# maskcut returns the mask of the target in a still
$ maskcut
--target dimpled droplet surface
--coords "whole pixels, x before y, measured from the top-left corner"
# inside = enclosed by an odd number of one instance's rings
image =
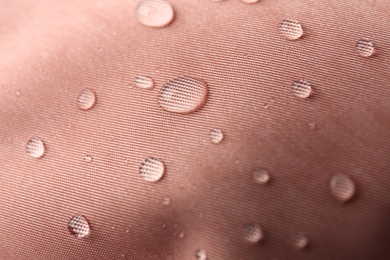
[[[244,239],[248,242],[252,243],[256,243],[260,241],[261,240],[263,236],[262,231],[259,225],[255,224],[246,224],[243,228],[242,230]]]
[[[68,224],[68,228],[71,233],[72,234],[79,238],[83,238],[89,235],[90,233],[90,227],[88,222],[83,216],[79,215],[76,215],[72,217]]]
[[[375,52],[375,48],[373,43],[371,41],[364,39],[362,39],[358,41],[356,45],[356,48],[359,54],[364,57],[368,57],[372,56]]]
[[[26,147],[27,154],[34,158],[40,158],[44,155],[45,149],[44,145],[41,139],[34,137],[29,140]]]
[[[302,37],[303,33],[303,29],[299,21],[292,19],[284,19],[279,25],[279,30],[280,32],[286,39],[291,40],[296,40]]]
[[[95,104],[96,100],[96,95],[94,91],[90,89],[84,89],[79,96],[77,100],[78,107],[82,110],[88,110],[92,108]]]
[[[299,97],[300,98],[307,98],[311,96],[313,92],[312,88],[310,83],[304,80],[298,80],[300,81],[295,81],[292,85],[292,90],[295,96]]]
[[[171,5],[167,1],[163,0],[141,0],[137,6],[136,15],[137,18],[140,23],[146,26],[159,28],[164,27],[170,24],[174,18],[174,10]]]
[[[145,76],[137,76],[135,80],[135,85],[140,88],[145,89],[152,89],[154,86],[154,82],[152,78]]]
[[[330,189],[332,194],[339,200],[343,202],[345,202],[349,200],[354,196],[356,189],[356,187],[354,181],[348,176],[344,174],[337,174],[333,176],[332,177],[330,181]]]
[[[163,177],[165,169],[164,168],[164,164],[160,161],[154,158],[148,158],[146,159],[145,159],[140,168],[140,173],[142,178],[147,181],[150,182],[156,182],[160,180]]]
[[[265,184],[270,180],[270,176],[268,172],[269,171],[267,171],[263,169],[256,169],[253,173],[253,178],[255,181],[256,182],[260,184]]]
[[[224,137],[223,132],[219,129],[213,129],[212,131],[211,129],[209,136],[210,140],[212,143],[217,144],[221,143]]]
[[[307,246],[309,241],[308,240],[302,233],[297,233],[292,236],[294,247],[297,249],[302,249],[306,247]]]
[[[192,78],[186,77],[181,77],[170,81],[162,88],[159,94],[158,100],[161,107],[165,110],[171,112],[184,114],[193,112],[199,109],[203,106],[207,99],[208,89],[207,85],[204,81]]]
[[[201,249],[197,250],[196,254],[197,260],[207,260],[207,252],[205,250]]]

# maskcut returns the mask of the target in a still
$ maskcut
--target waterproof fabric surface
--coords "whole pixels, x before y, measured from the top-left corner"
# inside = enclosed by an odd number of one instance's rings
[[[390,259],[390,214],[390,0],[263,0],[250,4],[237,0],[214,1],[200,0],[139,1],[135,0],[0,0],[0,137],[0,259],[146,259],[210,260],[261,259]]]

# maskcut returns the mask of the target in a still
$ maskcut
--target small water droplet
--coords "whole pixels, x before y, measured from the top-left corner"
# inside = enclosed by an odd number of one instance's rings
[[[372,56],[375,52],[375,48],[373,43],[371,41],[364,39],[362,39],[358,41],[356,45],[356,48],[359,54],[364,57],[368,57]]]
[[[197,260],[207,260],[207,252],[205,250],[201,249],[200,249],[196,251],[196,254]]]
[[[244,239],[249,242],[252,243],[258,243],[263,237],[262,231],[259,225],[255,224],[248,224],[244,226],[242,230]]]
[[[169,205],[171,204],[171,199],[168,197],[164,197],[163,200],[163,204],[168,206]]]
[[[204,81],[192,78],[186,77],[185,78],[181,77],[170,81],[162,88],[159,94],[158,100],[161,107],[165,110],[171,112],[184,114],[196,111],[202,107],[206,101],[208,92],[207,84]]]
[[[40,158],[43,156],[45,151],[45,147],[40,138],[34,137],[29,140],[26,147],[27,153],[29,155],[34,158]]]
[[[164,164],[160,161],[154,158],[148,158],[146,159],[145,159],[140,168],[140,173],[143,179],[150,182],[155,182],[159,180],[163,177],[164,173]]]
[[[336,174],[331,178],[330,183],[330,188],[333,195],[339,200],[343,202],[345,202],[349,200],[354,196],[356,189],[354,181],[348,176],[344,174]]]
[[[310,130],[316,130],[317,129],[317,125],[314,123],[309,123],[308,125]]]
[[[146,26],[159,28],[164,27],[170,24],[174,17],[174,11],[171,5],[167,1],[163,0],[143,0],[137,5],[136,16],[140,23]]]
[[[83,238],[89,235],[90,233],[90,227],[88,222],[83,216],[79,215],[76,215],[72,217],[68,224],[68,228],[71,234],[72,234],[79,238]]]
[[[299,21],[292,19],[285,19],[279,24],[279,28],[280,32],[283,36],[289,40],[296,40],[302,37],[303,33],[303,29]]]
[[[259,2],[259,0],[241,0],[241,2],[250,4]]]
[[[15,93],[17,96],[21,96],[21,92],[20,91],[16,91]]]
[[[150,89],[154,88],[154,82],[152,78],[145,76],[137,76],[135,80],[135,85],[140,88],[145,89]]]
[[[292,236],[294,247],[297,249],[301,249],[305,248],[308,244],[309,241],[308,240],[304,235],[305,234],[299,233],[297,233]]]
[[[166,228],[167,225],[164,223],[160,226],[163,228]]]
[[[88,163],[92,162],[92,157],[88,155],[84,157],[84,161]]]
[[[304,80],[298,80],[300,81],[296,81],[292,84],[292,88],[294,95],[300,98],[307,98],[311,96],[313,92],[310,83]]]
[[[224,137],[224,136],[221,130],[219,129],[214,129],[210,131],[210,133],[209,137],[211,142],[215,144],[217,144],[221,143]]]
[[[77,100],[78,106],[79,108],[83,110],[87,110],[91,109],[94,105],[96,101],[96,96],[95,92],[90,89],[84,89],[79,96]]]
[[[184,238],[185,234],[186,233],[182,232],[179,234],[179,238]]]
[[[253,173],[253,177],[255,181],[256,182],[260,184],[265,184],[270,180],[270,176],[268,172],[269,171],[267,171],[263,169],[256,169]]]

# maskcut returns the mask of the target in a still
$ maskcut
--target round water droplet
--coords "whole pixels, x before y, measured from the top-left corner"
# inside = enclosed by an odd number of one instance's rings
[[[94,105],[96,101],[96,97],[95,92],[89,89],[84,89],[79,96],[77,100],[78,107],[83,110],[87,110],[91,109]]]
[[[165,110],[171,112],[184,114],[196,111],[202,107],[206,101],[208,92],[207,84],[204,81],[192,78],[186,77],[181,77],[168,82],[161,90],[158,99],[160,106]]]
[[[140,168],[140,173],[143,179],[150,182],[155,182],[159,180],[163,177],[164,173],[164,164],[160,161],[156,159],[152,158],[147,158],[142,164]]]
[[[164,27],[171,23],[174,17],[174,11],[171,5],[167,1],[163,0],[143,0],[138,4],[136,12],[136,16],[139,22],[144,25],[151,27],[155,27],[157,28]]]
[[[205,250],[201,249],[197,250],[196,254],[197,260],[207,260],[207,252]]]
[[[248,224],[244,226],[242,230],[244,239],[249,242],[252,243],[258,243],[263,237],[262,231],[259,225],[255,224]]]
[[[348,176],[344,174],[336,174],[331,178],[330,183],[330,189],[332,194],[339,200],[343,202],[345,202],[349,200],[354,196],[356,189],[354,181]]]
[[[305,234],[299,233],[297,233],[292,236],[294,247],[297,249],[301,249],[305,248],[308,244],[309,241],[308,240],[304,235]]]
[[[92,157],[88,155],[84,157],[84,161],[88,163],[92,162]]]
[[[259,2],[259,0],[241,0],[241,2],[250,4]]]
[[[217,129],[214,129],[210,131],[210,133],[209,137],[211,142],[215,144],[217,144],[221,143],[224,137],[224,136],[221,130]]]
[[[268,172],[269,171],[267,171],[263,169],[258,169],[253,172],[253,177],[255,181],[256,182],[260,184],[266,184],[270,180],[270,176]]]
[[[300,81],[296,81],[292,84],[292,88],[294,95],[300,98],[307,98],[311,96],[313,92],[310,83],[304,80],[298,80]]]
[[[185,234],[186,233],[182,232],[179,234],[179,238],[184,238]]]
[[[302,37],[303,33],[303,29],[299,21],[292,19],[285,19],[279,24],[279,28],[280,32],[286,39],[291,40],[296,40]]]
[[[375,48],[373,43],[371,41],[364,39],[362,39],[358,41],[356,45],[356,48],[359,54],[364,57],[368,57],[372,56],[375,52]]]
[[[154,82],[152,78],[145,76],[137,76],[135,80],[135,85],[140,88],[145,89],[150,89],[154,88]]]
[[[163,204],[168,206],[169,205],[171,204],[171,199],[168,197],[164,197],[163,200]]]
[[[29,140],[26,147],[27,154],[34,158],[40,158],[44,155],[45,149],[43,142],[39,139],[39,138],[35,137]]]
[[[68,224],[68,228],[71,234],[72,234],[79,238],[83,238],[89,235],[90,233],[90,227],[88,222],[83,216],[79,215],[74,215],[76,216],[72,217]]]

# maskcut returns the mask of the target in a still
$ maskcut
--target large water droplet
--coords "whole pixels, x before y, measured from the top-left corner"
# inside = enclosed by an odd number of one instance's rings
[[[308,240],[304,235],[305,234],[299,233],[297,233],[292,236],[294,247],[297,249],[301,249],[305,248],[308,244],[309,241]]]
[[[87,110],[91,109],[94,105],[96,101],[96,96],[94,91],[90,89],[84,89],[79,96],[77,100],[78,107],[83,110]]]
[[[307,98],[311,96],[313,92],[312,88],[309,82],[308,82],[304,80],[298,80],[300,81],[296,81],[292,84],[292,88],[294,95],[300,98]]]
[[[262,231],[259,225],[255,224],[246,224],[243,228],[242,230],[244,239],[249,242],[251,243],[255,243],[259,242],[262,238],[263,236]]]
[[[39,138],[35,137],[29,140],[26,147],[27,154],[34,158],[40,158],[44,155],[45,149],[43,142],[39,139]]]
[[[253,177],[255,181],[256,182],[260,184],[265,184],[270,180],[270,176],[268,172],[269,171],[267,171],[263,169],[258,169],[253,172]]]
[[[136,16],[139,22],[144,25],[158,28],[166,26],[171,23],[174,17],[174,11],[171,5],[167,1],[163,0],[142,0],[137,7]]]
[[[221,143],[224,137],[224,136],[221,130],[219,129],[214,129],[210,131],[210,133],[209,137],[211,142],[215,144],[217,144]]]
[[[348,176],[344,174],[336,174],[331,178],[330,183],[330,189],[332,194],[339,200],[343,202],[345,202],[349,200],[354,196],[356,189],[354,181]]]
[[[207,260],[207,252],[205,250],[201,249],[197,250],[196,254],[197,260]]]
[[[152,89],[154,86],[154,82],[152,78],[145,76],[137,76],[135,80],[135,85],[140,88],[145,89]]]
[[[241,0],[241,2],[250,4],[259,2],[259,0]]]
[[[163,177],[164,173],[164,164],[160,161],[154,158],[147,158],[142,164],[140,168],[140,173],[142,178],[147,181],[151,182],[155,182],[159,180]]]
[[[281,34],[286,38],[289,40],[296,40],[302,37],[303,33],[303,30],[301,25],[299,22],[299,21],[292,19],[284,19],[279,25],[279,29]]]
[[[83,216],[79,215],[76,215],[72,217],[68,224],[68,228],[71,233],[72,234],[79,238],[83,238],[89,235],[90,233],[90,227],[88,222]]]
[[[204,81],[192,78],[186,77],[181,77],[168,82],[161,90],[158,99],[160,106],[165,110],[170,112],[179,113],[183,114],[192,112],[197,110],[201,108],[204,104],[206,102],[208,91],[207,85]]]
[[[358,41],[356,45],[356,48],[359,54],[364,57],[368,57],[372,56],[375,52],[375,48],[373,43],[371,41],[364,39],[362,39]]]

